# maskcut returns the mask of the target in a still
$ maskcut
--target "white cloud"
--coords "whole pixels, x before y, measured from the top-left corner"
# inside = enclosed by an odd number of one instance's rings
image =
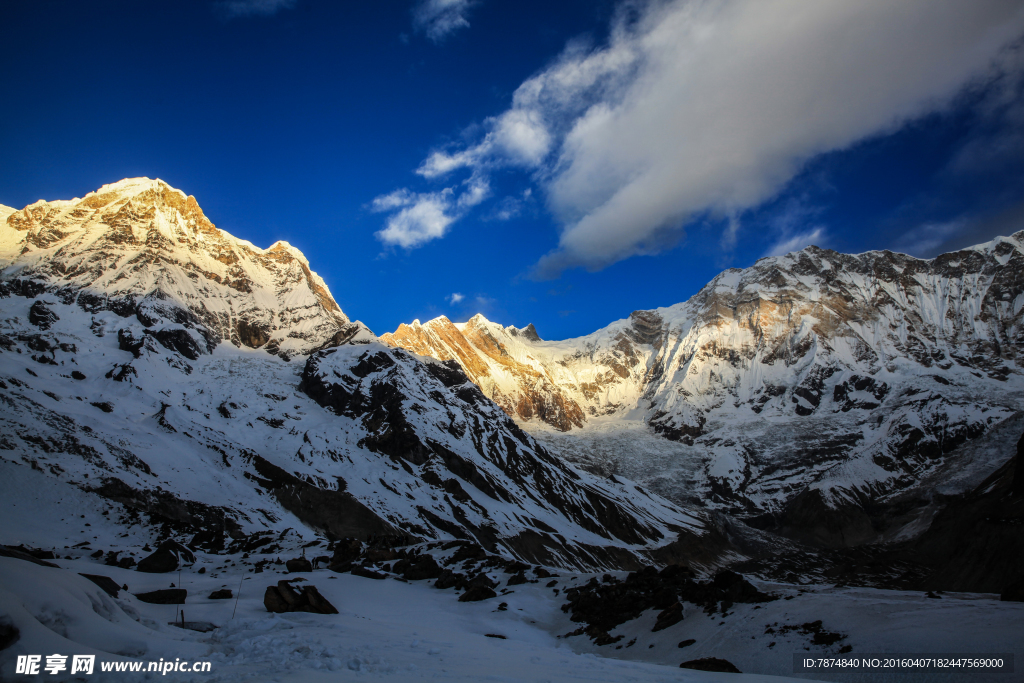
[[[450,295],[447,300],[451,305],[457,304],[465,299],[464,295],[456,292]]]
[[[456,187],[449,187],[437,192],[417,193],[402,189],[375,198],[371,204],[371,211],[390,213],[384,229],[376,233],[377,238],[389,246],[397,246],[407,249],[416,248],[434,239],[443,237],[451,224],[460,218],[467,210],[483,201],[489,195],[490,189],[486,178],[475,175],[461,184],[466,188],[456,197]]]
[[[638,16],[616,22],[606,45],[594,50],[571,44],[555,63],[521,84],[508,111],[484,121],[484,135],[477,143],[433,152],[417,171],[429,180],[467,169],[480,176],[505,165],[529,169],[547,191],[548,205],[562,225],[558,248],[539,261],[536,272],[543,277],[576,266],[598,269],[630,256],[657,252],[679,241],[687,221],[702,215],[732,220],[722,242],[727,248],[739,227],[735,217],[777,195],[812,156],[848,147],[868,137],[891,132],[915,118],[946,106],[964,87],[986,76],[1000,49],[1024,31],[1024,10],[1018,0],[670,0],[642,4]]]
[[[812,230],[791,235],[779,240],[763,254],[764,257],[777,256],[800,250],[811,245],[821,246],[826,237],[824,228],[817,227]]]
[[[433,239],[443,237],[455,217],[451,214],[452,188],[447,188],[439,192],[419,194],[413,194],[403,190],[375,199],[372,208],[377,211],[400,209],[389,217],[383,230],[376,233],[377,237],[386,244],[411,249],[419,246]]]
[[[418,31],[423,31],[429,39],[436,43],[443,41],[446,37],[460,29],[471,26],[466,18],[470,8],[474,3],[469,0],[422,0],[413,12],[413,26]]]
[[[228,18],[252,16],[271,16],[281,10],[294,8],[296,0],[219,0],[214,6]]]

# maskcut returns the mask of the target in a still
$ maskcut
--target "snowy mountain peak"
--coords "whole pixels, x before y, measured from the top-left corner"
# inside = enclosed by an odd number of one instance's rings
[[[0,225],[0,278],[32,284],[26,286],[59,291],[89,310],[104,308],[134,315],[140,308],[159,310],[161,315],[143,314],[139,322],[155,324],[158,318],[193,329],[210,346],[222,338],[243,347],[263,348],[285,357],[308,353],[334,336],[348,321],[322,279],[310,270],[308,262],[299,250],[280,240],[264,250],[216,228],[203,212],[196,199],[158,179],[134,178],[108,184],[80,199],[36,202],[5,217]],[[171,308],[188,312],[184,315],[174,314]]]
[[[639,471],[621,462],[594,465],[601,471],[624,471],[678,501],[701,490],[701,498],[746,515],[781,508],[808,485],[802,510],[845,505],[870,491],[872,496],[896,494],[947,467],[945,456],[1017,412],[1024,381],[1024,231],[926,261],[886,250],[850,255],[816,247],[759,260],[750,268],[724,270],[685,303],[637,312],[587,336],[563,341],[544,341],[476,316],[461,326],[438,320],[425,327],[382,336],[384,342],[460,363],[473,381],[509,414],[526,421],[538,419],[564,431],[583,427],[599,418],[600,430],[642,419],[651,430],[678,443],[679,458],[699,461],[689,484],[663,474],[677,467],[671,460]]]

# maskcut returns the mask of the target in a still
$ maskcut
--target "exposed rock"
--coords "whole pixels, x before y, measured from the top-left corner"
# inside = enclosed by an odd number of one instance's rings
[[[709,582],[696,582],[693,572],[681,565],[667,566],[660,572],[651,566],[629,574],[623,582],[607,574],[603,583],[593,579],[585,585],[567,589],[564,594],[569,601],[560,609],[571,613],[573,622],[584,622],[594,629],[591,636],[606,634],[621,624],[639,617],[645,611],[652,608],[660,610],[654,631],[665,629],[683,619],[682,601],[700,605],[709,615],[719,609],[724,612],[735,603],[753,603],[766,602],[777,598],[760,592],[740,575],[726,570],[721,571]]]
[[[6,614],[0,617],[0,651],[6,650],[20,639],[20,631]]]
[[[299,593],[286,581],[279,581],[277,586],[268,586],[265,592],[264,604],[268,611],[277,613],[292,612],[306,612],[324,614],[338,614],[337,609],[319,593],[315,586],[305,585]]]
[[[90,580],[106,592],[110,597],[117,598],[121,587],[112,579],[103,575],[99,575],[80,573],[81,576]]]
[[[312,572],[313,570],[312,563],[304,557],[286,560],[286,568],[290,573],[307,572]]]
[[[742,673],[736,666],[724,659],[712,657],[699,658],[701,659],[691,660],[680,664],[680,668],[684,668],[711,672]]]
[[[429,579],[436,579],[441,576],[442,570],[434,557],[428,554],[421,554],[410,560],[407,566],[405,566],[402,572],[403,577],[409,581]],[[398,569],[397,564],[395,569]]]
[[[166,605],[175,604],[183,604],[187,596],[187,590],[180,588],[175,588],[171,589],[164,589],[143,593],[135,594],[135,597],[141,601],[152,604],[162,604]]]
[[[386,578],[386,575],[361,566],[353,566],[350,573],[355,576],[377,580],[382,580]]]
[[[229,599],[234,598],[233,593],[231,589],[224,588],[213,591],[208,597],[208,599],[218,600]]]
[[[681,603],[678,602],[660,612],[657,617],[655,626],[652,628],[652,632],[656,632],[674,625],[680,622],[684,619],[684,611]]]
[[[283,613],[289,611],[289,604],[282,595],[277,586],[268,586],[265,591],[264,600],[264,605],[268,612],[277,613]]]
[[[178,570],[179,560],[190,563],[195,561],[195,556],[189,549],[173,540],[169,540],[162,542],[155,552],[139,561],[137,571],[148,573],[164,573]]]
[[[31,307],[29,313],[29,322],[43,330],[48,330],[59,318],[48,306],[44,301],[35,301]]]
[[[520,572],[508,578],[506,586],[511,586],[517,585],[524,584],[528,582],[528,580],[523,572]]]
[[[479,584],[469,588],[468,590],[459,597],[459,602],[469,602],[480,601],[496,597],[496,593],[490,588],[484,585]]]

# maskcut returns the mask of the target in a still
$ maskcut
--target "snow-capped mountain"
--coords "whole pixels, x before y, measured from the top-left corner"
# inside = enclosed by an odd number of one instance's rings
[[[10,505],[36,506],[40,490],[79,501],[129,529],[137,521],[207,548],[222,548],[231,542],[264,545],[294,529],[331,538],[387,536],[426,540],[469,539],[512,558],[557,566],[634,567],[655,557],[685,557],[699,566],[715,567],[730,551],[703,514],[693,514],[626,481],[594,477],[553,458],[472,384],[458,366],[383,345],[360,323],[349,322],[300,253],[282,242],[264,251],[211,226],[193,199],[156,180],[126,180],[71,202],[41,202],[9,214],[0,231],[0,467],[6,480],[17,482]],[[86,532],[69,519],[60,521],[66,544]],[[696,540],[701,552],[683,552]]]
[[[461,325],[443,318],[402,327],[382,340],[420,353],[458,361],[481,389],[557,451],[597,471],[623,473],[676,500],[696,498],[749,517],[768,513],[761,524],[789,526],[801,538],[845,545],[877,538],[878,530],[863,508],[930,480],[963,492],[1001,465],[963,446],[1018,413],[1024,385],[1021,350],[1024,339],[1024,231],[927,261],[888,251],[849,255],[812,247],[783,256],[761,259],[751,268],[726,270],[685,303],[634,314],[586,337],[554,342],[541,340],[533,329],[507,328],[478,316]],[[645,448],[643,436],[609,455],[591,435],[621,427],[630,431],[638,421],[676,444]],[[544,431],[538,420],[563,431],[584,427],[579,439]],[[845,517],[827,529],[821,513],[840,508]],[[642,449],[672,451],[671,457],[646,457]]]
[[[136,178],[104,186],[80,199],[36,202],[19,211],[1,206],[0,214],[0,256],[4,282],[23,281],[26,288],[43,281],[47,290],[61,292],[61,299],[76,301],[83,309],[115,311],[136,316],[145,329],[187,330],[197,344],[213,348],[221,338],[246,347],[262,348],[286,358],[307,353],[325,343],[349,321],[300,251],[281,241],[264,250],[214,227],[193,198],[157,179]]]

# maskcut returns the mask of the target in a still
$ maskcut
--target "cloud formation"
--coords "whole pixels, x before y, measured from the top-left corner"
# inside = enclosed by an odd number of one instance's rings
[[[446,300],[452,305],[457,304],[465,299],[464,295],[456,292],[451,294]]]
[[[825,230],[821,226],[814,229],[794,234],[781,239],[771,246],[763,255],[764,257],[784,255],[790,252],[797,251],[811,245],[821,246],[825,238]]]
[[[535,273],[546,278],[572,267],[598,269],[630,256],[655,253],[678,242],[688,221],[704,216],[726,219],[734,228],[722,238],[726,247],[740,227],[735,217],[777,195],[812,156],[848,147],[871,136],[892,132],[911,120],[944,107],[966,86],[988,77],[1001,49],[1024,32],[1024,11],[1016,0],[815,0],[668,0],[643,4],[638,14],[621,13],[606,44],[593,50],[572,43],[555,63],[524,82],[515,92],[510,109],[483,122],[484,134],[473,144],[433,151],[416,171],[426,179],[440,179],[461,171],[483,177],[501,167],[525,168],[546,189],[548,205],[562,226],[558,247],[539,261]]]
[[[452,223],[463,216],[467,210],[480,203],[489,195],[490,189],[486,178],[473,176],[462,184],[458,193],[456,186],[448,187],[436,192],[415,193],[402,189],[375,198],[370,206],[373,211],[390,213],[384,229],[375,234],[386,245],[411,249],[421,246],[431,240],[444,236]]]
[[[214,6],[227,18],[254,16],[271,16],[281,10],[294,8],[296,0],[219,0]]]
[[[415,30],[424,32],[429,39],[436,43],[441,42],[451,34],[463,28],[468,28],[470,25],[466,17],[470,8],[474,3],[470,0],[423,0],[413,9],[413,26]]]

